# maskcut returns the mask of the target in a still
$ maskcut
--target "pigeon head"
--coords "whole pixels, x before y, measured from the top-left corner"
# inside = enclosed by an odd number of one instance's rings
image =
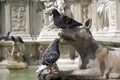
[[[8,37],[9,37],[9,36],[11,32],[10,30],[9,32],[6,32],[8,33],[3,36]]]
[[[17,36],[16,39],[18,42],[23,43],[24,43],[24,42],[20,36]]]
[[[8,36],[11,32],[10,30],[8,33]]]
[[[60,14],[57,9],[53,9],[52,12],[53,15],[58,14],[56,15],[60,15]]]
[[[13,36],[11,36],[11,40],[15,42],[16,42],[15,37]]]

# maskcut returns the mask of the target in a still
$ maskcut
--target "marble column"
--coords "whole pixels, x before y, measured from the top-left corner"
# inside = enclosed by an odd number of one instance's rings
[[[116,20],[117,25],[117,30],[119,30],[120,32],[120,0],[116,0],[116,13],[117,17],[116,15],[117,21]]]
[[[109,14],[110,12],[109,17],[109,32],[120,32],[120,26],[119,28],[120,24],[120,8],[119,10],[120,6],[120,1],[118,0],[111,0],[111,6],[109,10]]]
[[[113,0],[112,2],[111,0],[111,5],[112,5],[109,9],[109,14],[110,12],[109,17],[109,32],[113,32],[116,31],[116,26],[117,28],[116,21],[116,5],[115,0]]]
[[[83,22],[87,20],[88,18],[88,12],[89,14],[88,9],[88,7],[91,2],[90,0],[79,0],[80,3],[82,8],[82,20]]]
[[[92,27],[91,28],[92,32],[97,32],[98,30],[98,24],[97,13],[96,9],[97,11],[97,2],[98,1],[94,0],[92,2],[92,8],[91,6],[92,10],[91,8],[92,16],[91,14],[92,20]]]
[[[82,10],[80,2],[75,0],[70,1],[72,2],[71,6],[70,9],[71,7],[71,12],[73,16],[74,19],[80,22],[82,22]]]
[[[80,22],[84,22],[87,18],[88,20],[88,8],[90,1],[86,0],[70,0],[71,2],[71,11],[74,19]]]
[[[6,4],[5,7],[5,28],[2,29],[7,33],[9,30],[10,32],[10,4]]]

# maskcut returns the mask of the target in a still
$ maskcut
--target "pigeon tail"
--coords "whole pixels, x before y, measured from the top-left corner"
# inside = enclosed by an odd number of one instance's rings
[[[36,73],[40,72],[47,68],[49,66],[43,65],[42,65],[37,69]]]

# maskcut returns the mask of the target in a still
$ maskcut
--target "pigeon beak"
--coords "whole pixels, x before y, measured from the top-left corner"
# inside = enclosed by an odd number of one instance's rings
[[[59,29],[59,33],[62,33],[62,29]]]
[[[52,14],[53,13],[50,13],[50,17]]]
[[[63,33],[64,31],[64,29],[59,29],[59,33]]]

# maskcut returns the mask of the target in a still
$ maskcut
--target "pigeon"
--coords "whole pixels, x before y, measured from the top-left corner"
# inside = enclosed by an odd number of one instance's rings
[[[58,60],[60,56],[59,45],[59,40],[57,37],[53,42],[53,44],[51,46],[51,50],[46,56],[43,61],[41,66],[37,69],[36,73],[38,73],[39,71],[38,77],[40,77],[40,76],[44,70],[49,68],[50,70],[50,72],[52,72],[52,68],[51,70],[53,64]]]
[[[9,41],[9,36],[11,32],[10,30],[8,33],[1,35],[0,36],[0,41],[3,40],[7,41],[8,39]]]
[[[11,40],[15,43],[13,44],[19,43],[20,52],[24,53],[25,49],[24,41],[23,40],[20,36],[9,36],[9,40]],[[26,56],[24,55],[22,55],[23,61],[29,64],[30,64]]]
[[[13,36],[8,37],[14,42],[17,43],[17,42],[24,43],[24,42],[20,36],[15,36],[17,37]]]
[[[56,10],[58,9],[53,9],[52,12],[53,16],[53,20],[56,27],[59,28],[65,29],[66,28],[73,28],[77,26],[82,26],[83,24],[78,22],[71,18],[67,16],[61,14]]]

